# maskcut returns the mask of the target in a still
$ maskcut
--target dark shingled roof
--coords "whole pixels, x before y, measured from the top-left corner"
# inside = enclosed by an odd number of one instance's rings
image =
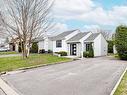
[[[79,33],[73,37],[68,40],[67,42],[77,42],[89,33],[90,32],[83,32]]]
[[[49,38],[52,40],[61,40],[65,39],[66,36],[74,32],[75,31],[77,30],[73,30],[71,31],[67,31],[60,34],[56,36],[52,37]]]
[[[95,38],[101,33],[94,33],[90,35],[85,41],[90,41],[91,42],[95,40]]]

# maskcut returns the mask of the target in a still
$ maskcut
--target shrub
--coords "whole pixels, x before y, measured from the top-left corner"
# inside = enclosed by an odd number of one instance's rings
[[[38,53],[38,47],[37,42],[34,42],[32,45],[30,52],[33,53]]]
[[[83,52],[83,57],[89,58],[93,58],[94,56],[93,52],[91,51],[85,51],[87,52]]]
[[[118,54],[120,58],[120,59],[125,60],[127,60],[127,26],[121,25],[122,26],[118,26],[116,30],[115,40],[115,44]]]
[[[88,51],[84,52],[83,53],[83,57],[89,58],[93,58],[94,57],[94,53],[93,49],[92,44],[91,44]]]
[[[53,51],[52,50],[48,50],[48,53],[53,53]]]
[[[61,51],[57,53],[60,54],[62,56],[67,56],[67,52],[65,51]]]
[[[38,53],[42,54],[46,52],[45,49],[42,49],[38,51],[40,52]]]
[[[114,41],[108,41],[108,53],[113,53],[113,51]]]
[[[88,58],[89,52],[87,51],[85,52],[83,52],[83,57],[84,57]]]
[[[92,58],[94,57],[94,52],[92,47],[90,51],[89,49],[89,57]]]

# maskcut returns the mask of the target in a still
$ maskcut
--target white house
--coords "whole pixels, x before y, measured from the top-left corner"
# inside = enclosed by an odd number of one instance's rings
[[[102,34],[100,33],[84,32],[80,32],[80,30],[73,30],[71,31],[67,31],[60,34],[56,36],[52,37],[45,36],[45,38],[39,38],[38,41],[39,50],[43,49],[47,50],[45,51],[52,50],[53,52],[66,51],[68,54],[68,56],[72,56],[83,57],[83,52],[88,50],[91,43],[92,43],[93,48],[95,57],[98,56],[103,56],[107,55],[107,51],[108,45],[106,40]]]

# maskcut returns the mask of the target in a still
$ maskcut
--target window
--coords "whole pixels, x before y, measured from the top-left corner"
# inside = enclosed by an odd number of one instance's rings
[[[56,43],[56,47],[62,47],[62,40],[57,40]]]
[[[86,44],[86,51],[89,51],[91,46],[91,44]]]

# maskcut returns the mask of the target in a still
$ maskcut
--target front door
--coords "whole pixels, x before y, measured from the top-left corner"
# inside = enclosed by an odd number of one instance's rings
[[[72,55],[76,55],[77,53],[76,54],[77,50],[76,52],[77,47],[76,49],[76,44],[71,44],[70,47],[70,54]]]

